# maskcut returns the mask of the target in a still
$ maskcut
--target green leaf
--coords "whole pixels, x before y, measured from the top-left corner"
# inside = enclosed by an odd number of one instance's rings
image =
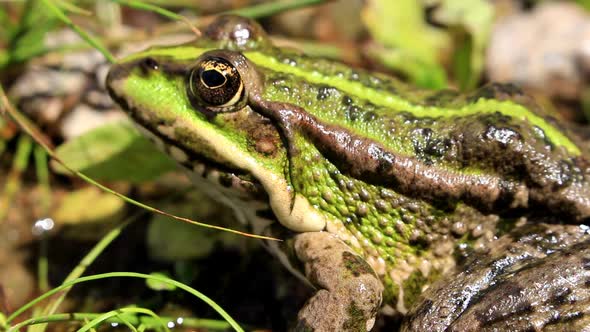
[[[186,223],[176,222],[165,216],[157,215],[152,220],[148,228],[146,244],[151,258],[161,261],[176,261],[196,258],[200,258],[208,256],[212,250],[216,242],[218,242],[221,236],[219,232],[205,229]],[[188,200],[181,202],[175,202],[174,205],[166,206],[166,210],[177,215],[188,216],[199,219],[205,218],[220,207],[214,204],[200,193],[191,192],[187,194]],[[216,206],[217,209],[210,210]]]
[[[464,90],[475,87],[476,81],[480,74],[474,72],[474,69],[471,62],[471,58],[474,56],[473,51],[473,41],[471,37],[468,33],[465,32],[456,38],[461,40],[457,44],[458,46],[453,56],[453,62],[452,66],[455,78],[459,84],[460,88]]]
[[[137,183],[154,179],[166,172],[176,169],[176,163],[166,155],[158,150],[153,144],[138,132],[132,124],[122,121],[101,126],[63,144],[56,149],[57,156],[70,167],[85,174],[93,179],[107,181],[125,180]],[[70,173],[57,163],[53,163],[55,171],[64,174]]]
[[[53,214],[54,219],[63,224],[75,224],[110,223],[117,222],[124,209],[125,202],[113,195],[106,193],[95,187],[86,187],[75,191],[68,192],[62,200],[60,204]],[[86,237],[94,238],[98,235],[95,232]],[[92,205],[91,209],[87,208]]]
[[[434,15],[436,21],[455,28],[455,39],[459,46],[456,51],[454,57],[454,70],[457,78],[462,89],[470,89],[475,87],[483,70],[485,48],[488,42],[491,32],[494,19],[494,7],[486,0],[474,0],[470,1],[458,0],[441,0],[440,5],[437,9]]]
[[[438,62],[440,54],[446,49],[450,48],[450,39],[442,30],[432,27],[425,21],[423,5],[419,1],[411,0],[368,0],[362,14],[362,18],[372,38],[380,45],[369,50],[369,54],[385,65],[408,76],[415,84],[429,88],[446,88],[446,76],[443,68]]]
[[[586,10],[590,11],[590,0],[576,0],[575,2],[579,4],[581,6]]]
[[[172,284],[163,282],[159,280],[155,279],[146,279],[146,285],[151,289],[157,291],[174,291],[177,287]],[[163,278],[170,278],[170,276],[160,272],[153,272],[149,274],[152,276]]]
[[[442,89],[447,87],[447,82],[446,73],[442,65],[425,62],[402,50],[389,49],[373,47],[368,54],[387,67],[405,74],[417,86],[432,89]]]
[[[7,328],[6,316],[2,313],[0,313],[0,328],[4,329],[8,329]]]
[[[23,62],[37,55],[45,53],[47,50],[45,46],[44,39],[46,33],[54,29],[57,24],[57,20],[55,16],[51,15],[39,1],[29,0],[26,3],[18,25],[9,31],[10,35],[6,55],[0,58],[0,66],[6,66],[15,63]]]
[[[3,28],[4,29],[0,29],[0,41],[4,41],[4,40],[8,39],[8,36],[14,28],[14,26],[10,20],[10,19],[6,11],[6,8],[2,7],[0,9],[0,24]]]
[[[147,242],[149,253],[151,258],[161,261],[173,261],[205,257],[210,254],[215,244],[220,236],[214,231],[206,230],[186,223],[176,222],[161,216],[157,216],[152,221],[148,229]]]

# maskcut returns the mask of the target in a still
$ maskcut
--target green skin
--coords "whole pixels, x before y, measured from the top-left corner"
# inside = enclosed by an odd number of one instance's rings
[[[205,37],[189,45],[153,49],[130,56],[111,68],[106,84],[112,97],[182,164],[219,188],[213,194],[234,207],[238,215],[260,228],[262,219],[276,220],[293,233],[329,233],[362,258],[360,263],[344,254],[333,266],[341,266],[352,275],[377,275],[384,286],[383,298],[388,312],[406,314],[411,307],[408,329],[443,329],[457,323],[459,314],[470,308],[462,304],[438,303],[454,309],[444,322],[430,305],[424,310],[429,294],[417,300],[424,287],[442,276],[458,276],[465,265],[457,264],[497,247],[504,234],[514,240],[513,230],[519,229],[519,236],[548,233],[547,229],[526,231],[533,224],[570,224],[563,229],[551,229],[551,234],[579,234],[562,240],[565,248],[587,241],[582,226],[590,220],[590,166],[588,152],[579,139],[568,134],[513,86],[491,85],[465,97],[450,91],[419,91],[387,76],[354,69],[336,62],[312,58],[290,50],[274,48],[257,24],[237,17],[221,17],[206,30]],[[226,72],[225,83],[215,87],[197,71],[209,59],[222,59],[234,69]],[[360,325],[370,329],[376,309],[364,313],[351,302],[339,328],[358,331]],[[323,330],[321,323],[300,313],[298,329]],[[506,257],[502,252],[485,258],[480,271]],[[304,262],[313,243],[312,239],[295,254]],[[485,320],[477,319],[463,328],[480,328]],[[468,296],[484,297],[489,288],[480,285],[481,291]],[[369,299],[379,305],[381,295]],[[504,278],[503,270],[493,277]],[[503,312],[515,311],[509,305]],[[441,287],[430,287],[432,293]]]

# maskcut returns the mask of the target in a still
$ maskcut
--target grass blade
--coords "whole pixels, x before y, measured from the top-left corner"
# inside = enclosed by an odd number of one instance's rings
[[[57,293],[65,290],[74,285],[79,283],[109,278],[135,278],[150,279],[158,281],[158,282],[167,283],[183,290],[198,298],[212,308],[231,325],[234,330],[240,332],[244,331],[230,315],[212,300],[195,289],[182,283],[166,277],[155,275],[151,275],[133,272],[112,272],[108,273],[93,275],[75,279],[61,285],[45,293],[21,307],[10,315],[5,321],[9,323],[21,314],[43,300]]]
[[[104,47],[100,41],[91,36],[86,32],[73,23],[59,8],[54,5],[52,1],[48,0],[41,0],[46,7],[58,18],[65,24],[70,28],[76,32],[79,36],[97,50],[102,53],[105,58],[111,63],[115,63],[116,61],[113,55]]]
[[[24,131],[32,137],[39,144],[40,144],[51,157],[69,171],[88,183],[94,185],[102,190],[118,197],[129,203],[142,208],[151,212],[160,214],[174,219],[180,221],[207,228],[215,229],[253,238],[277,241],[282,241],[279,239],[267,236],[258,235],[200,222],[187,218],[177,216],[155,208],[130,198],[107,187],[95,181],[82,173],[74,170],[64,163],[56,154],[43,137],[28,120],[13,108],[3,90],[2,86],[0,86],[0,113],[8,113],[19,125]]]

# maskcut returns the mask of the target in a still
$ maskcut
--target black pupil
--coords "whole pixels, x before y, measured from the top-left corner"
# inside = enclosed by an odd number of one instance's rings
[[[202,72],[201,77],[203,82],[210,88],[214,88],[222,86],[226,81],[226,77],[223,74],[216,70],[207,70]]]

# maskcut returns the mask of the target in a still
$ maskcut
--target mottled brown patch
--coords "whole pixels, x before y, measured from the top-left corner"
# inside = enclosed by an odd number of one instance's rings
[[[269,137],[263,137],[263,138],[257,141],[255,145],[255,148],[258,153],[263,154],[269,156],[273,155],[277,151],[276,140],[273,139]]]
[[[345,250],[342,254],[342,259],[345,266],[355,277],[357,277],[363,274],[371,274],[376,275],[372,269],[365,260],[358,256]]]
[[[568,295],[572,294],[572,290],[571,289],[566,287],[567,288],[559,289],[550,297],[549,302],[557,307],[566,303],[572,303],[576,301],[568,299]]]
[[[469,102],[475,102],[481,98],[488,99],[506,100],[510,100],[524,96],[523,91],[517,86],[513,84],[509,83],[491,83],[487,85],[482,87],[472,94],[468,99]]]
[[[343,328],[347,331],[362,331],[366,330],[366,322],[367,318],[365,316],[363,311],[359,308],[357,306],[354,300],[351,300],[347,308],[348,319],[343,323]]]
[[[520,300],[524,289],[523,286],[516,282],[504,282],[497,285],[495,287],[501,288],[503,296],[513,298],[514,302],[513,309],[509,312],[495,309],[496,303],[492,302],[486,305],[483,309],[478,311],[475,316],[482,326],[490,326],[495,323],[503,320],[510,316],[520,315],[532,312],[533,308],[530,302],[524,300]]]
[[[461,95],[456,90],[446,89],[442,89],[444,90],[439,90],[430,95],[426,96],[423,100],[424,105],[429,106],[439,106],[446,105],[454,101],[458,97]]]
[[[413,313],[413,316],[420,317],[426,316],[432,307],[433,303],[433,301],[429,299],[426,299],[421,302],[417,308]]]
[[[309,322],[304,318],[302,319],[298,319],[293,330],[293,331],[304,332],[313,332],[314,330],[311,326]]]
[[[277,129],[268,118],[266,118],[246,107],[240,111],[217,115],[222,117],[239,131],[246,134],[250,143],[255,151],[266,157],[273,158],[283,149],[283,143],[277,130]]]
[[[232,43],[234,47],[245,48],[251,47],[255,44],[266,43],[268,39],[264,30],[260,25],[253,20],[235,15],[220,15],[212,23],[208,25],[204,32],[206,37],[212,40],[219,40]]]

